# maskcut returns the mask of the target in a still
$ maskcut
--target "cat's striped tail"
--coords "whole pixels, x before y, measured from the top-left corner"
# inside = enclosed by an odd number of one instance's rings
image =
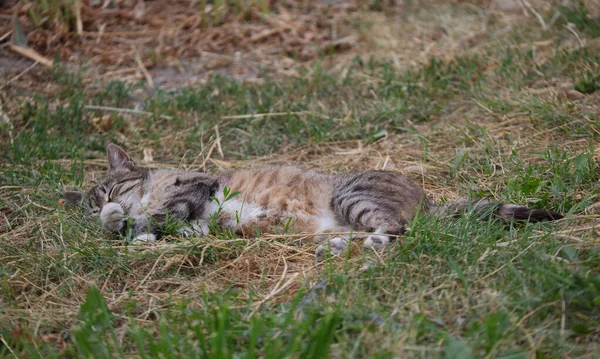
[[[563,218],[563,215],[556,212],[529,208],[513,204],[506,204],[487,199],[483,199],[475,201],[471,201],[467,199],[460,199],[456,201],[442,205],[432,206],[429,213],[442,215],[459,216],[471,212],[482,219],[486,219],[492,217],[497,217],[509,221],[521,221],[536,222],[556,220]]]

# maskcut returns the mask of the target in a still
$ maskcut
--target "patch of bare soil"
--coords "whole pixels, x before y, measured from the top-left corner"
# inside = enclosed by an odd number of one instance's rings
[[[282,0],[267,2],[269,9],[260,8],[258,0],[246,2],[245,8],[203,6],[200,2],[175,0],[139,1],[103,1],[84,0],[81,8],[70,17],[60,19],[56,14],[43,10],[39,4],[6,2],[0,9],[0,36],[5,43],[0,52],[0,58],[9,62],[15,55],[10,53],[6,42],[11,40],[20,27],[27,39],[27,45],[46,58],[70,65],[87,65],[86,81],[118,79],[128,81],[146,80],[151,86],[174,88],[195,82],[214,72],[245,79],[259,79],[262,70],[276,74],[293,75],[295,66],[331,52],[344,50],[356,45],[347,15],[359,9],[353,2],[327,3],[316,1],[290,1]]]
[[[259,81],[263,73],[285,76],[299,76],[297,69],[323,57],[332,67],[343,68],[356,57],[390,59],[400,70],[427,63],[432,57],[449,60],[462,53],[479,51],[481,46],[493,46],[495,39],[527,19],[548,11],[549,1],[489,0],[474,1],[456,0],[439,1],[434,4],[423,2],[387,1],[377,12],[365,1],[306,1],[272,0],[267,10],[258,5],[264,2],[248,1],[245,8],[202,6],[202,2],[158,0],[154,1],[122,0],[108,1],[84,0],[80,9],[67,17],[60,18],[49,10],[44,11],[39,4],[7,1],[0,8],[0,74],[6,81],[26,87],[44,78],[40,69],[30,72],[27,67],[36,65],[10,50],[10,41],[14,42],[16,27],[22,28],[28,46],[44,58],[75,69],[85,65],[84,82],[119,80],[129,82],[146,81],[151,88],[175,89],[201,81],[213,72],[247,81]]]

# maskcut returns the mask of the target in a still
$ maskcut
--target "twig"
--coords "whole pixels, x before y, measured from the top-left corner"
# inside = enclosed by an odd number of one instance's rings
[[[375,255],[383,265],[387,267],[386,263],[385,262],[378,251],[374,248],[372,247],[370,248]]]
[[[289,287],[293,282],[299,275],[301,273],[297,272],[292,275],[288,281],[280,287],[276,288],[263,299],[258,303],[257,302],[256,306],[249,315],[249,317],[252,317],[255,313],[263,304]]]
[[[599,225],[595,224],[594,225],[576,228],[573,228],[565,230],[555,232],[554,234],[570,234],[574,232],[579,232],[587,230],[597,229]],[[577,216],[580,217],[584,217],[582,216]]]
[[[164,252],[159,255],[154,264],[148,273],[137,286],[135,290],[139,290],[140,288],[152,274],[160,261],[163,257],[165,253],[166,252]]]
[[[189,243],[164,243],[162,244],[158,243],[150,245],[146,244],[139,244],[117,245],[111,246],[111,248],[118,249],[123,249],[127,248],[131,249],[133,245],[137,251],[141,251],[147,249],[152,251],[161,250],[174,250],[187,251],[190,246],[196,246],[197,244],[191,242]],[[220,249],[227,249],[229,248],[221,245],[236,242],[250,242],[246,239],[233,239],[231,240],[226,240],[215,242],[217,241],[204,244],[203,245],[209,246]]]
[[[283,273],[281,273],[281,276],[269,294],[260,301],[252,311],[248,316],[249,318],[253,316],[254,314],[263,304],[277,293],[279,293],[281,283],[285,278],[286,273],[287,275],[287,268],[288,270],[287,262],[283,256],[282,255],[283,261]],[[289,279],[286,283],[286,284],[290,282]],[[282,290],[285,285],[281,287]],[[299,273],[295,273],[296,275]]]
[[[135,55],[135,59],[138,66],[140,70],[144,76],[147,82],[149,87],[153,89],[155,86],[151,75],[146,68],[142,61],[140,56],[138,52],[136,52]]]
[[[290,24],[277,18],[277,17],[270,15],[259,13],[259,17],[266,22],[274,27],[280,27],[286,29],[288,29],[294,31],[297,29],[291,25],[293,24]]]
[[[0,190],[14,190],[16,189],[21,190],[26,188],[27,187],[19,186],[0,186]]]
[[[136,67],[133,67],[129,68],[125,68],[117,70],[111,71],[109,71],[105,73],[100,75],[100,77],[107,77],[121,75],[123,74],[135,72],[137,69]]]
[[[213,142],[209,149],[207,154],[200,167],[205,171],[206,164],[210,158],[214,149],[216,146],[217,142],[215,141],[213,141]]]
[[[218,151],[221,158],[224,158],[224,154],[221,145],[221,138],[219,132],[218,125],[215,125],[214,129],[215,129],[216,138],[215,141],[217,148]]]
[[[87,32],[83,31],[81,36],[90,37],[95,37],[99,36],[106,37],[139,37],[158,36],[160,33],[160,31],[135,31],[129,32],[125,31],[115,32],[105,32],[101,34],[94,32]]]
[[[209,247],[211,246],[207,245],[202,249],[201,256],[201,257],[198,263],[197,267],[200,267],[204,262],[205,254]]]
[[[38,64],[39,62],[36,61],[31,65],[20,73],[11,79],[1,86],[0,85],[0,90],[4,89],[7,86],[20,78],[28,72]]]
[[[238,119],[261,118],[276,117],[290,115],[301,115],[310,114],[324,118],[328,118],[327,116],[317,113],[309,111],[300,111],[298,112],[288,112],[266,113],[256,114],[236,115],[222,116],[221,119],[224,120]]]
[[[545,308],[556,304],[556,302],[548,302],[550,303],[546,303],[537,307],[533,310],[525,315],[517,322],[517,326],[519,326],[527,319],[536,313],[540,310]]]
[[[526,248],[521,251],[514,257],[507,262],[502,265],[492,272],[490,273],[478,280],[478,282],[480,282],[494,275],[503,269],[508,265],[510,264],[519,257],[532,247],[534,245],[538,243],[539,242],[533,242],[526,247]]]
[[[139,69],[136,67],[130,67],[132,68],[127,68],[111,71],[92,77],[84,79],[84,82],[88,82],[90,83],[95,81],[99,79],[105,79],[109,77],[126,74],[129,73],[134,73]],[[118,79],[122,80],[122,77]]]
[[[11,348],[5,340],[3,335],[0,335],[0,340],[3,344],[8,350],[15,358],[18,358]]]
[[[82,0],[76,0],[74,3],[75,16],[76,20],[76,30],[78,35],[81,35],[83,32],[83,28],[81,12],[82,4]]]
[[[29,48],[24,47],[12,44],[10,46],[11,50],[17,53],[34,61],[38,62],[47,67],[50,68],[53,66],[53,62],[47,58],[44,57],[34,50]]]
[[[266,38],[279,33],[281,30],[277,28],[273,29],[268,29],[261,32],[253,36],[249,39],[249,42],[252,43],[260,41]]]
[[[106,27],[106,23],[104,23],[100,25],[98,31],[98,35],[96,39],[96,44],[99,44],[102,39],[102,34],[103,36]]]
[[[30,201],[31,204],[36,207],[43,209],[47,211],[54,211],[54,208],[50,208],[36,203],[32,201]]]
[[[565,25],[565,28],[571,32],[575,37],[578,42],[580,48],[581,50],[584,46],[584,45],[578,33],[571,27],[567,25]]]
[[[282,258],[284,262],[284,268],[279,280],[275,285],[272,291],[273,292],[277,290],[278,289],[285,278],[288,270],[288,265],[286,260],[284,259],[286,258],[282,256]]]
[[[138,110],[122,108],[118,108],[105,106],[86,105],[82,108],[89,110],[107,111],[109,112],[126,113],[136,115],[145,115],[150,116],[154,115],[154,113]],[[159,115],[160,118],[167,120],[172,120],[172,116],[163,115]]]
[[[553,26],[560,17],[562,15],[560,11],[556,10],[553,16],[550,21],[549,25],[549,28]]]
[[[318,47],[318,51],[321,53],[327,52],[332,50],[341,49],[345,49],[353,47],[357,45],[357,40],[355,36],[351,35],[346,37],[335,40],[327,41],[322,44]]]
[[[548,27],[543,19],[543,17],[531,6],[527,0],[519,0],[520,4],[528,10],[537,18],[541,25],[543,30],[545,31],[549,28]]]
[[[9,31],[5,34],[1,36],[0,37],[0,42],[4,41],[5,40],[12,35],[12,30]]]

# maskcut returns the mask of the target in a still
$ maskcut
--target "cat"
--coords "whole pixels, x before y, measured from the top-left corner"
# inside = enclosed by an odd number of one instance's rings
[[[434,204],[426,196],[422,188],[398,172],[375,170],[346,174],[324,174],[290,166],[266,166],[226,171],[217,176],[205,173],[175,169],[155,169],[139,168],[125,151],[115,144],[108,144],[107,151],[109,170],[88,192],[66,191],[63,196],[68,202],[85,204],[89,212],[98,215],[104,227],[113,232],[123,232],[127,227],[128,217],[133,229],[135,242],[154,242],[169,217],[187,222],[179,231],[188,235],[209,234],[209,221],[216,221],[219,226],[235,230],[241,234],[255,231],[268,232],[281,225],[300,233],[315,234],[315,240],[322,243],[317,249],[317,257],[327,252],[337,255],[346,252],[350,238],[363,238],[364,247],[381,250],[387,247],[391,240],[404,233],[410,220],[420,213],[435,215],[459,215],[469,208],[487,217],[495,216],[508,221],[514,220],[535,222],[562,218],[562,214],[483,199],[473,202],[463,199],[443,206]]]

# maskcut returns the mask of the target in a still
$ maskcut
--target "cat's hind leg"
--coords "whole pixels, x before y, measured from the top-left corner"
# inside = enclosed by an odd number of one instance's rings
[[[335,226],[326,229],[320,234],[314,237],[315,242],[320,243],[315,252],[318,261],[324,259],[326,254],[330,253],[333,255],[340,255],[344,253],[349,249],[349,241],[360,236],[354,235],[349,227]]]
[[[405,226],[403,222],[397,219],[395,215],[382,210],[375,210],[367,216],[364,216],[354,225],[358,228],[373,233],[365,237],[362,245],[366,248],[373,249],[377,251],[381,251],[388,247],[390,242],[397,237],[405,233]]]
[[[376,250],[382,250],[388,246],[392,239],[405,232],[403,217],[400,213],[400,207],[396,202],[389,199],[381,197],[381,194],[376,193],[372,193],[363,189],[359,194],[352,191],[340,195],[340,199],[333,198],[332,203],[332,207],[339,218],[343,218],[349,226],[358,232],[368,232],[373,233],[366,237],[363,243],[365,248],[372,248]]]
[[[325,259],[327,253],[330,253],[335,256],[340,255],[344,253],[348,250],[349,244],[349,240],[343,237],[339,236],[324,240],[317,248],[315,251],[315,255],[318,261],[319,260]]]
[[[362,245],[366,248],[373,249],[377,251],[382,251],[387,248],[387,247],[392,240],[399,235],[405,233],[404,226],[384,226],[376,229],[372,234],[366,237]]]

